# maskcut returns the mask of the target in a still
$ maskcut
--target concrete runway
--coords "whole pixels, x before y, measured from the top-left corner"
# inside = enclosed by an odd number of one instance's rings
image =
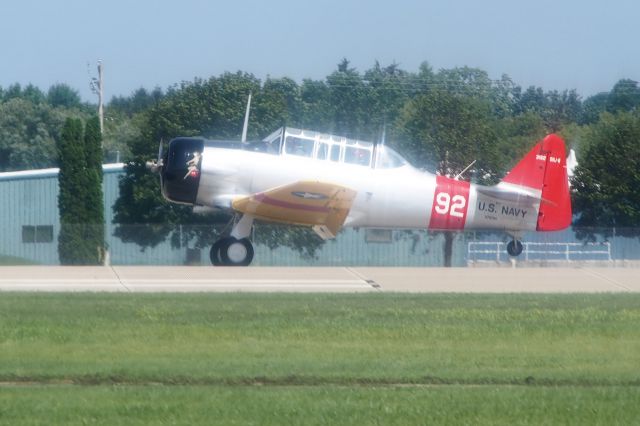
[[[0,291],[87,292],[407,292],[428,293],[432,292],[463,293],[563,293],[640,292],[640,269],[628,268],[397,268],[371,267],[253,267],[243,268],[128,266],[96,267],[26,266],[0,266]]]

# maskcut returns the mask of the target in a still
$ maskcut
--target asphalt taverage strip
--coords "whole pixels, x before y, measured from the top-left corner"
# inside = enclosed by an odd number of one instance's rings
[[[226,268],[200,267],[106,267],[102,268],[70,267],[12,267],[2,270],[0,281],[0,291],[87,292],[232,292],[237,291],[260,292],[350,292],[373,291],[374,287],[366,280],[341,268]]]
[[[637,278],[638,269],[629,268],[406,268],[368,267],[183,267],[124,266],[102,267],[31,266],[0,266],[0,291],[88,292],[369,292],[498,293],[590,293],[613,292],[640,292],[640,282]]]

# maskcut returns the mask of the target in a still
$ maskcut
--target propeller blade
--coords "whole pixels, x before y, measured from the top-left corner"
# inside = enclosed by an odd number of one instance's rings
[[[151,160],[146,162],[146,168],[152,172],[154,173],[158,173],[161,171],[163,164],[163,140],[161,139],[159,144],[158,155],[157,159],[155,160]]]

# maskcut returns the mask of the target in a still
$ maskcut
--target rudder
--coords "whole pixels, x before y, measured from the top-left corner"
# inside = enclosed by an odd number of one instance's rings
[[[547,136],[534,147],[505,177],[502,181],[511,184],[521,186],[541,191],[541,201],[538,215],[537,226],[537,231],[554,231],[564,229],[570,225],[572,216],[566,161],[566,151],[564,141],[558,135],[552,134]]]

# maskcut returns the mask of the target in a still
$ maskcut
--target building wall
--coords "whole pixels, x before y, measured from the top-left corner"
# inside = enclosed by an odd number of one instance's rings
[[[9,256],[40,264],[58,265],[57,240],[60,228],[57,200],[59,190],[56,169],[22,172],[0,173],[0,256]],[[314,258],[305,257],[288,247],[272,249],[254,240],[256,252],[254,265],[412,265],[417,266],[438,265],[442,263],[441,240],[425,232],[396,233],[392,243],[365,244],[365,230],[345,229],[336,240],[326,242],[318,251]],[[105,165],[103,184],[105,216],[105,231],[111,264],[126,265],[150,264],[155,265],[183,265],[187,259],[187,249],[192,249],[191,255],[196,257],[196,263],[209,264],[209,248],[196,250],[192,247],[172,248],[169,240],[153,248],[141,249],[137,244],[125,243],[113,235],[116,227],[113,223],[113,206],[119,195],[118,179],[123,175],[122,164],[116,165]],[[24,226],[52,227],[52,239],[46,242],[27,242],[22,239]],[[464,265],[464,252],[457,250],[454,263]]]
[[[6,257],[18,258],[28,262],[51,265],[59,264],[57,249],[57,240],[60,227],[57,201],[58,191],[57,168],[22,172],[0,173],[0,264],[7,263]],[[345,229],[333,240],[325,242],[313,258],[301,256],[297,251],[284,247],[272,249],[261,243],[259,239],[254,239],[255,255],[253,264],[267,266],[275,265],[292,266],[312,265],[321,266],[347,266],[360,265],[383,266],[443,266],[442,234],[423,231],[393,231],[390,242],[365,243],[365,230]],[[123,174],[123,164],[104,165],[103,189],[106,227],[104,231],[112,265],[180,265],[186,263],[189,248],[192,263],[209,264],[209,248],[196,250],[191,243],[185,247],[173,248],[168,240],[154,248],[141,249],[137,244],[125,243],[113,235],[116,227],[113,223],[113,206],[119,195],[118,181]],[[510,238],[504,233],[458,233],[454,243],[453,266],[465,266],[469,262],[495,259],[493,254],[469,256],[467,250],[469,241],[506,241]],[[616,238],[611,239],[612,259],[640,259],[640,244],[637,238]],[[528,233],[523,240],[535,242],[577,242],[571,229],[558,233]],[[51,230],[51,240],[47,242],[24,242],[23,230],[25,226]],[[507,260],[506,254],[501,259]]]
[[[110,172],[105,172],[103,180],[103,185],[105,216],[105,241],[107,241],[110,260],[110,264],[121,265],[143,265],[147,264],[156,265],[178,265],[184,263],[185,254],[185,250],[173,249],[167,241],[154,248],[147,248],[143,250],[136,244],[123,242],[118,238],[114,236],[116,226],[113,222],[114,213],[113,206],[119,196],[119,179],[124,173],[121,169]]]
[[[58,264],[57,245],[57,237],[60,228],[57,207],[58,184],[56,178],[49,175],[38,177],[31,177],[10,179],[0,181],[0,236],[0,255],[4,254],[29,260],[37,263]],[[23,226],[51,226],[53,230],[53,240],[49,242],[23,242]]]

